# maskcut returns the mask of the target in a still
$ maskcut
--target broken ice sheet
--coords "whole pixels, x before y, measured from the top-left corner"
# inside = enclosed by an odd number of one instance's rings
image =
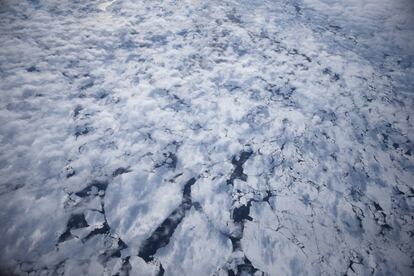
[[[21,275],[174,275],[178,274],[229,275],[317,275],[323,273],[331,275],[411,275],[413,260],[413,129],[413,5],[411,0],[299,1],[134,1],[128,0],[57,3],[51,0],[19,1],[4,0],[0,9],[0,200],[0,274]]]

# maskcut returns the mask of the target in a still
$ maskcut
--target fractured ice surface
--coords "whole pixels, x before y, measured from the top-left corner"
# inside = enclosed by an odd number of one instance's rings
[[[321,0],[159,1],[127,0],[101,1],[3,0],[0,5],[0,274],[15,275],[412,275],[414,271],[414,164],[413,160],[414,60],[414,4],[409,0],[371,0],[327,1]]]

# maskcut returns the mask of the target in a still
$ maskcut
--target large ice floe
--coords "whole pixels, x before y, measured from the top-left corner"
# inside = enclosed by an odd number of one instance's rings
[[[366,275],[414,275],[414,3],[410,0],[234,0],[212,1],[182,0],[119,0],[109,1],[1,0],[0,5],[0,275]]]

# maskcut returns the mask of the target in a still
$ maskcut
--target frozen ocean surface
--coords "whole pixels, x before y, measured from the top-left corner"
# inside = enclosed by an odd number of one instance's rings
[[[170,1],[118,0],[112,1],[0,0],[0,275],[391,275],[414,275],[414,2],[410,0],[310,0]]]

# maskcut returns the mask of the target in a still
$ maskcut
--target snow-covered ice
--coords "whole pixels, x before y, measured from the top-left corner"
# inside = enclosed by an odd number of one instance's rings
[[[110,0],[106,1],[2,0],[0,4],[0,274],[19,275],[412,275],[414,271],[414,51],[414,2],[410,0],[232,0],[217,1],[181,0]]]

